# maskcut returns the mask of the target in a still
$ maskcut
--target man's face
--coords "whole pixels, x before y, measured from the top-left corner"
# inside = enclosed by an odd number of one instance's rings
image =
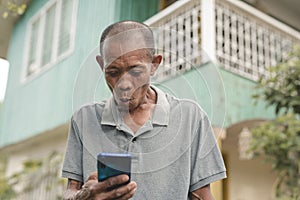
[[[103,52],[103,58],[102,56],[103,65],[102,67],[104,72],[106,81],[109,87],[113,94],[115,100],[120,110],[125,111],[133,111],[146,101],[146,95],[149,88],[150,78],[154,73],[158,65],[156,56],[151,56],[147,50],[143,49],[138,49],[124,53],[124,49],[129,46],[123,47],[127,44],[114,43],[105,48]],[[161,59],[160,56],[159,63]]]

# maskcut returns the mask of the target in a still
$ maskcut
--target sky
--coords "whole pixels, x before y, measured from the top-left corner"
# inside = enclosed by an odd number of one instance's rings
[[[7,84],[7,80],[9,64],[8,61],[5,60],[0,58],[0,101],[3,101],[5,93],[6,86]]]

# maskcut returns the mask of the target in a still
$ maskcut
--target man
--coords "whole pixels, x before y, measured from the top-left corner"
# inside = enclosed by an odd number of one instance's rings
[[[164,199],[196,199],[213,200],[210,190],[210,183],[226,177],[224,164],[212,132],[211,126],[205,113],[196,103],[189,100],[181,100],[166,94],[150,84],[150,78],[158,68],[162,60],[162,55],[155,55],[153,34],[150,28],[141,23],[133,21],[122,21],[109,26],[102,34],[100,42],[100,54],[96,59],[104,73],[107,84],[112,93],[112,97],[105,101],[84,106],[72,116],[67,148],[62,175],[68,179],[68,188],[64,195],[64,199]],[[97,182],[97,156],[99,152],[120,153],[129,153],[133,155],[131,178],[131,182],[127,184],[112,190],[107,190],[112,186],[127,182],[129,176],[123,175],[110,178],[102,182]]]

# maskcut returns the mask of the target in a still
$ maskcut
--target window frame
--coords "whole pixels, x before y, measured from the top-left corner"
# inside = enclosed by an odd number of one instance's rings
[[[25,48],[23,62],[23,71],[21,74],[21,83],[26,83],[34,79],[47,71],[53,67],[72,53],[73,53],[75,45],[75,37],[77,21],[78,0],[73,0],[71,15],[70,36],[70,43],[68,49],[59,55],[58,53],[60,32],[61,15],[63,11],[61,10],[62,6],[63,0],[50,0],[37,12],[31,17],[27,23],[26,27],[25,44]],[[51,47],[52,54],[50,58],[50,61],[43,65],[42,64],[43,54],[42,50],[44,43],[43,39],[46,28],[46,24],[47,13],[50,8],[56,4],[54,20],[53,45]],[[29,68],[29,63],[31,47],[31,40],[33,25],[39,19],[39,25],[37,33],[36,56],[36,61],[35,59],[36,66],[32,73],[28,74]]]

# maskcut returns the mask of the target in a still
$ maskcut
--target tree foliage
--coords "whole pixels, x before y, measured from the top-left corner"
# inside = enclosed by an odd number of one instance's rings
[[[261,77],[256,88],[261,92],[254,96],[254,98],[264,99],[269,106],[274,106],[277,117],[273,120],[268,121],[259,125],[251,130],[252,134],[252,138],[249,151],[253,152],[255,156],[264,155],[265,161],[271,163],[273,170],[277,172],[278,176],[275,185],[275,195],[277,199],[292,199],[296,200],[300,199],[299,191],[300,185],[300,48],[296,47],[289,56],[286,62],[280,63],[273,67],[269,68],[269,74],[263,77]]]
[[[271,163],[272,169],[278,172],[278,177],[275,186],[276,197],[280,198],[286,197],[289,199],[299,199],[300,177],[300,167],[300,152],[300,121],[295,116],[291,114],[286,114],[288,115],[281,116],[271,121],[264,123],[250,131],[252,132],[252,147],[253,152],[257,155],[264,155],[267,162]]]
[[[23,15],[26,10],[27,6],[26,3],[22,3],[22,1],[17,1],[19,3],[15,3],[17,2],[12,0],[0,0],[0,7],[2,8],[3,12],[1,14],[4,19],[8,17],[10,15],[15,16],[19,16]]]
[[[265,100],[271,106],[275,106],[275,113],[278,114],[281,110],[286,113],[289,111],[299,115],[300,113],[300,47],[295,47],[288,57],[286,62],[281,63],[268,69],[268,74],[260,78],[258,82],[256,89],[263,92],[253,97],[257,98],[261,98]]]

